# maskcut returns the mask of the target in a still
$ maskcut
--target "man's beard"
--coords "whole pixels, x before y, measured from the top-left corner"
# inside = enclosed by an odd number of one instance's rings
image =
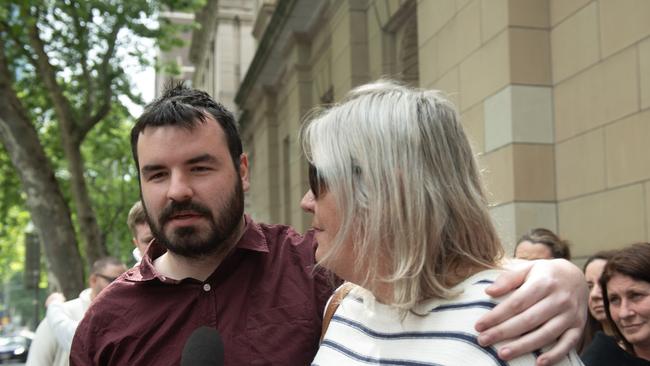
[[[158,217],[157,223],[153,222],[147,211],[147,219],[155,238],[172,253],[189,258],[198,258],[213,255],[222,250],[228,250],[223,246],[233,244],[227,242],[236,230],[242,218],[244,209],[244,197],[241,180],[237,179],[234,191],[228,198],[221,211],[216,213],[218,216],[216,221],[209,208],[199,203],[189,201],[177,202],[173,201],[165,207]],[[185,226],[176,228],[170,236],[166,235],[164,228],[166,223],[170,221],[175,214],[185,211],[189,211],[202,216],[209,222],[209,231],[200,233],[201,228],[194,226]]]

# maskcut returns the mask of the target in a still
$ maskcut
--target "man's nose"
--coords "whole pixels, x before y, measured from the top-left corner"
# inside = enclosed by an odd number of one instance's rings
[[[176,174],[172,173],[172,175],[169,188],[167,193],[168,199],[178,202],[185,201],[189,199],[193,196],[193,190],[190,183],[189,178],[185,175],[181,173]]]

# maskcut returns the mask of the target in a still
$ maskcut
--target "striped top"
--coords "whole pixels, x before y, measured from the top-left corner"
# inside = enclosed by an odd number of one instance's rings
[[[358,287],[352,290],[336,310],[319,350],[312,364],[313,366],[384,365],[396,366],[463,365],[477,366],[482,365],[534,365],[538,353],[530,353],[508,362],[499,359],[495,347],[480,347],[474,325],[477,320],[504,298],[492,299],[483,291],[503,271],[497,270],[487,270],[478,273],[459,284],[454,289],[459,295],[450,300],[437,299],[424,302],[416,310],[419,315],[410,313],[402,320],[395,309],[375,301],[373,296],[367,291]],[[558,366],[583,365],[573,350]]]

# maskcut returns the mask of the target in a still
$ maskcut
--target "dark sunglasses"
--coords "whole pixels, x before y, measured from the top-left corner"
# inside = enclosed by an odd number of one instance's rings
[[[314,198],[318,198],[321,194],[327,192],[327,186],[325,181],[323,177],[318,172],[317,168],[313,164],[309,163],[308,175],[309,177],[309,186],[314,196]]]
[[[116,277],[110,277],[99,273],[95,273],[95,275],[105,280],[109,283],[110,283],[116,280],[118,278]]]

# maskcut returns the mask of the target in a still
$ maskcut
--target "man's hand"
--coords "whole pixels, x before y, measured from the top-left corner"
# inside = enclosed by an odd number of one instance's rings
[[[558,340],[556,344],[537,359],[537,366],[546,366],[557,362],[574,348],[581,336],[586,319],[588,290],[582,273],[574,264],[562,259],[553,260],[519,261],[506,265],[509,271],[498,277],[494,284],[486,288],[486,293],[493,297],[502,296],[513,290],[510,296],[487,314],[480,318],[475,327],[480,332],[479,343],[484,346],[517,337],[500,347],[498,351],[500,357],[505,360],[509,360],[525,353],[535,351]]]
[[[49,295],[45,301],[45,307],[47,307],[51,304],[56,303],[64,303],[66,300],[65,296],[62,293],[58,292],[53,292],[53,293]]]

